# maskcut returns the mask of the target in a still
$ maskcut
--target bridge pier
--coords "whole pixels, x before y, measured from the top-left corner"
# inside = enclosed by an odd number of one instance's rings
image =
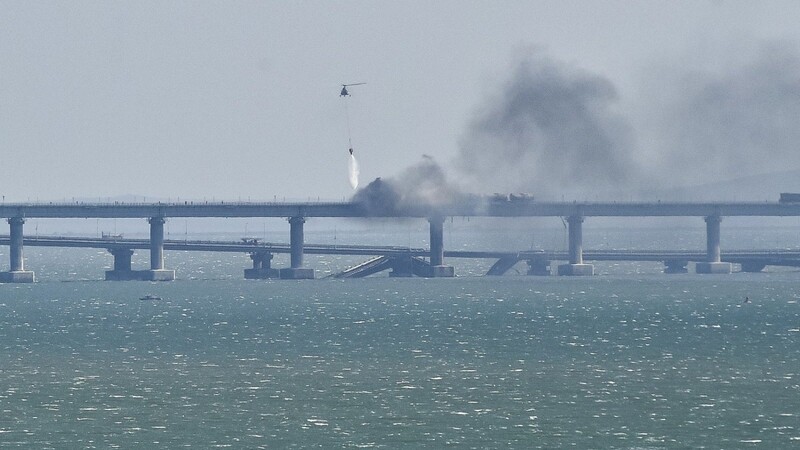
[[[705,217],[707,232],[707,260],[704,262],[697,262],[695,266],[695,272],[699,274],[730,274],[732,271],[732,264],[727,262],[721,262],[720,237],[720,228],[721,218],[718,214]]]
[[[114,264],[113,269],[105,272],[105,279],[108,281],[171,281],[175,279],[175,271],[164,269],[164,258],[163,254],[164,244],[164,227],[165,219],[162,217],[151,217],[148,221],[150,225],[150,270],[132,270],[132,265],[131,260],[134,253],[132,249],[124,247],[118,247],[108,248],[108,250],[114,257]]]
[[[426,276],[432,278],[446,277],[454,277],[454,268],[451,266],[444,265],[443,261],[444,257],[444,233],[443,231],[444,217],[436,216],[428,219],[429,223],[430,237],[430,267],[429,272]]]
[[[142,280],[147,279],[144,273],[148,271],[133,271],[131,261],[134,251],[129,248],[109,248],[108,251],[114,256],[114,262],[113,269],[105,272],[105,280],[112,281]]]
[[[28,271],[24,270],[23,244],[23,226],[25,219],[21,217],[13,217],[8,219],[10,227],[10,270],[7,272],[0,272],[0,282],[7,283],[31,283],[35,281],[35,276],[33,271]]]
[[[164,258],[163,254],[164,242],[164,227],[165,219],[162,217],[151,217],[148,221],[150,225],[150,256],[151,266],[149,271],[147,271],[147,281],[171,281],[175,279],[175,271],[164,269]]]
[[[766,267],[766,263],[760,261],[754,260],[746,260],[741,262],[741,270],[744,272],[751,272],[749,273],[761,272]]]
[[[664,274],[671,274],[688,273],[687,264],[688,266],[688,260],[664,260]]]
[[[594,275],[593,264],[584,264],[582,257],[582,224],[584,220],[583,216],[577,215],[567,217],[569,241],[569,264],[558,265],[558,275],[575,276]]]
[[[280,273],[278,269],[273,269],[271,266],[271,261],[273,258],[273,254],[266,251],[257,251],[249,253],[253,263],[253,267],[249,269],[244,269],[244,279],[260,279],[279,278]]]
[[[114,271],[131,271],[132,265],[132,256],[134,252],[132,249],[124,248],[118,248],[109,250],[114,257]]]
[[[105,281],[171,281],[174,277],[174,271],[164,271],[162,268],[161,272],[172,272],[172,278],[154,278],[153,270],[132,270],[132,257],[134,250],[124,247],[114,247],[107,250],[113,255],[114,259],[113,269],[105,271]],[[162,275],[160,272],[158,275]]]
[[[403,257],[390,258],[392,270],[388,273],[390,277],[413,277],[414,273],[413,261],[411,256],[401,256]]]
[[[550,259],[542,258],[534,258],[527,260],[528,268],[527,275],[543,276],[547,276],[551,275]]]
[[[279,273],[280,279],[314,279],[314,269],[302,267],[304,254],[303,250],[304,242],[304,228],[305,218],[301,216],[295,216],[288,219],[290,226],[290,268],[286,268],[280,269]]]

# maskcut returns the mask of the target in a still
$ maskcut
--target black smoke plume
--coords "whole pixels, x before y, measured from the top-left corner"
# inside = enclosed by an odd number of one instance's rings
[[[613,190],[632,181],[636,168],[632,158],[632,143],[630,130],[624,119],[612,109],[617,99],[617,92],[613,84],[605,78],[572,68],[537,54],[531,54],[518,63],[500,92],[489,98],[480,109],[462,139],[455,165],[464,175],[469,186],[488,192],[524,192],[553,197],[559,194],[584,195]]]
[[[794,45],[774,42],[740,54],[736,63],[718,64],[714,70],[677,64],[659,66],[656,78],[642,87],[627,105],[636,105],[626,115],[619,111],[618,91],[609,79],[563,64],[537,53],[527,55],[514,66],[507,81],[484,100],[461,139],[452,173],[460,174],[457,185],[447,180],[444,170],[429,157],[392,179],[376,179],[353,197],[374,215],[388,215],[433,210],[449,204],[478,205],[478,196],[467,194],[528,193],[541,200],[698,199],[701,192],[718,200],[776,198],[779,191],[800,191],[800,55]]]

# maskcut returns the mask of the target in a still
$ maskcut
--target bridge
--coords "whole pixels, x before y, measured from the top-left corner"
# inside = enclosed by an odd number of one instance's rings
[[[686,216],[690,217],[723,216],[800,216],[800,203],[764,202],[547,202],[528,200],[496,200],[477,196],[451,204],[400,209],[388,208],[373,210],[362,204],[347,202],[212,202],[134,203],[8,203],[0,205],[0,218],[22,217],[31,218],[148,218],[153,217],[176,218],[203,218],[336,217],[375,217],[428,218],[433,216],[494,217],[669,217]]]
[[[142,242],[150,252],[150,269],[139,271],[130,270],[130,258],[133,247],[115,250],[109,247],[115,257],[115,279],[174,280],[174,271],[165,269],[163,251],[168,247],[164,237],[164,222],[171,218],[288,218],[290,267],[278,270],[279,278],[296,279],[314,278],[314,270],[303,266],[303,254],[311,249],[304,244],[303,225],[308,217],[356,217],[425,218],[431,227],[427,266],[418,273],[430,277],[450,277],[454,275],[453,267],[444,264],[444,256],[456,256],[444,251],[443,224],[446,217],[563,217],[568,225],[569,249],[564,260],[568,262],[558,266],[558,275],[590,275],[594,273],[593,265],[584,263],[585,256],[582,246],[582,227],[586,217],[703,217],[706,223],[707,246],[696,266],[697,273],[731,273],[731,262],[722,260],[720,246],[720,223],[725,216],[750,216],[773,217],[800,216],[800,203],[766,202],[714,202],[694,203],[672,202],[541,202],[525,199],[514,201],[467,195],[457,202],[433,206],[425,205],[399,210],[395,208],[372,208],[363,204],[347,202],[271,203],[212,202],[142,203],[21,203],[0,205],[0,215],[9,222],[10,271],[0,273],[0,282],[32,282],[35,274],[24,269],[23,242],[31,239],[23,237],[23,224],[31,218],[146,218],[150,225],[150,239]],[[273,276],[275,268],[254,257],[254,266],[249,274],[253,277]],[[677,264],[688,258],[674,258]]]
[[[391,270],[390,276],[424,276],[429,269],[429,263],[421,258],[429,254],[429,249],[391,246],[304,244],[304,252],[308,254],[374,256],[363,263],[333,275],[337,278],[359,278],[386,270]],[[187,251],[247,253],[254,262],[254,268],[244,269],[245,278],[280,278],[279,270],[270,268],[273,254],[291,254],[291,244],[262,242],[250,238],[236,241],[182,240],[164,240],[164,250]],[[131,271],[129,256],[136,250],[150,249],[150,241],[146,239],[126,239],[119,237],[84,237],[37,236],[25,238],[26,246],[106,249],[115,257],[114,269],[106,272],[106,278],[110,280],[126,279]],[[501,276],[521,261],[526,261],[529,275],[551,275],[550,262],[566,260],[569,256],[567,251],[526,250],[517,252],[503,251],[444,251],[444,256],[449,258],[496,259],[486,275]],[[689,262],[704,261],[706,256],[703,251],[680,250],[583,250],[584,259],[590,261],[642,261],[663,262],[667,273],[685,273]],[[722,261],[741,265],[743,271],[754,272],[763,270],[767,265],[800,267],[800,250],[728,250],[721,254]],[[0,236],[0,245],[10,245],[10,236]]]

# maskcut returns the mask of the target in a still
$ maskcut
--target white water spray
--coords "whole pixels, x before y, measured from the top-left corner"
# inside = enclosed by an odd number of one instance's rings
[[[353,190],[357,189],[359,182],[359,166],[357,161],[354,155],[350,153],[350,157],[348,163],[348,168],[349,182]]]

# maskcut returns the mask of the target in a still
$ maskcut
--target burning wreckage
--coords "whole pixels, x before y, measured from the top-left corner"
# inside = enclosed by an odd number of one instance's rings
[[[473,214],[487,211],[491,207],[526,205],[534,202],[534,196],[526,193],[484,195],[461,193],[445,186],[437,186],[444,189],[437,189],[433,186],[417,185],[408,189],[402,189],[402,185],[393,180],[385,180],[381,178],[377,178],[354,195],[352,202],[361,206],[366,216],[384,216],[389,217],[408,216],[427,217],[436,215],[447,216],[453,216]]]

